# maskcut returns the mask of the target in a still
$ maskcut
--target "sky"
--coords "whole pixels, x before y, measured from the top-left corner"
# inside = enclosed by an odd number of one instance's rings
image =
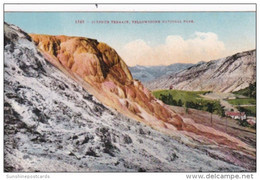
[[[221,58],[243,51],[255,49],[255,33],[256,28],[255,19],[255,12],[149,12],[87,12],[85,13],[67,12],[5,12],[5,22],[17,25],[23,30],[28,33],[57,35],[80,36],[96,39],[101,42],[105,42],[116,50],[121,57],[129,66],[142,65],[148,66],[165,65],[176,63],[196,63],[200,61],[207,61]],[[144,21],[145,19],[151,23],[145,23],[137,24],[132,21]],[[128,21],[129,23],[116,24],[111,21]],[[105,21],[110,23],[99,23]],[[160,23],[153,23],[156,22],[160,21]]]

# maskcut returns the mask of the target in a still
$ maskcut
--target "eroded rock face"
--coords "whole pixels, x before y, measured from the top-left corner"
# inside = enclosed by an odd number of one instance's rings
[[[231,150],[236,150],[245,155],[249,155],[253,159],[256,151],[241,141],[225,133],[221,132],[209,127],[198,124],[189,119],[184,119],[170,109],[160,101],[156,100],[151,94],[149,90],[144,87],[139,81],[133,79],[127,66],[124,62],[112,48],[105,44],[91,39],[79,37],[56,36],[31,34],[30,35],[46,59],[66,74],[75,80],[90,93],[103,103],[115,109],[121,113],[129,117],[142,122],[166,134],[173,136],[188,145],[194,146],[209,145],[214,148],[221,149],[226,153],[227,149]],[[233,163],[243,163],[233,155],[223,155]]]
[[[109,105],[113,104],[113,106],[119,110],[124,111],[128,110],[129,113],[142,119],[145,118],[142,114],[143,110],[161,120],[166,122],[173,118],[175,114],[166,108],[156,100],[146,88],[138,81],[133,79],[131,74],[127,66],[119,56],[116,51],[104,43],[100,43],[95,40],[79,37],[55,36],[30,34],[31,37],[39,48],[53,64],[64,67],[69,73],[82,79],[83,79],[98,91],[102,95],[107,97],[106,102],[100,98],[100,100]],[[181,129],[181,121],[176,118],[174,125]]]

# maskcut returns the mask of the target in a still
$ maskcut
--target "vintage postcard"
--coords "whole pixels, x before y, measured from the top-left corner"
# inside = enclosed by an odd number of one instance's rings
[[[173,172],[256,172],[256,24],[256,4],[250,4],[125,4],[4,4],[4,165],[4,172]]]

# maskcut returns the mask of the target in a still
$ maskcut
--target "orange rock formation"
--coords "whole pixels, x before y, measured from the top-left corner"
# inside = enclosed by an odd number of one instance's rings
[[[114,49],[105,44],[92,39],[80,37],[56,36],[31,34],[30,35],[47,60],[49,61],[62,71],[79,82],[82,86],[96,97],[103,103],[130,117],[147,124],[163,132],[176,137],[189,137],[189,139],[195,139],[204,143],[205,144],[211,144],[219,146],[227,146],[232,149],[240,150],[244,152],[252,154],[254,157],[255,152],[249,147],[241,141],[222,132],[220,132],[209,127],[197,124],[189,120],[185,120],[177,114],[167,108],[167,106],[153,97],[148,89],[145,88],[138,80],[134,80],[127,66]]]

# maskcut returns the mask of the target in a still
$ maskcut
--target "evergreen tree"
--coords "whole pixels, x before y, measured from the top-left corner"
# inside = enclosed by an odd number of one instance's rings
[[[212,114],[214,110],[213,108],[213,104],[211,103],[207,103],[207,111],[211,113],[211,126],[212,124]]]
[[[179,106],[183,106],[183,103],[181,99],[179,99],[178,102],[177,106],[178,105]]]

